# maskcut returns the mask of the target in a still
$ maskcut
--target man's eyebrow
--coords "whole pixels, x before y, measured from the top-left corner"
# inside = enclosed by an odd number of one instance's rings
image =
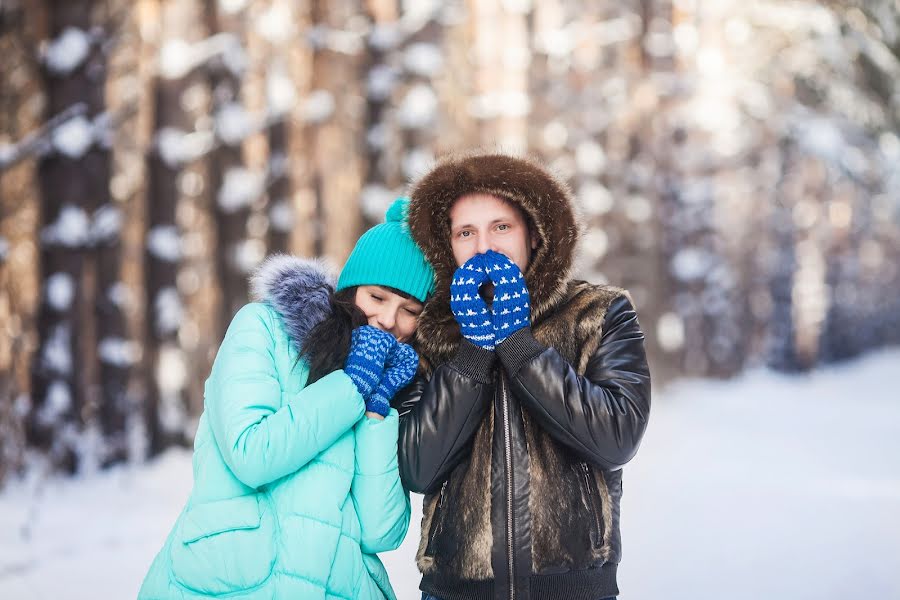
[[[495,224],[499,222],[504,222],[513,220],[514,219],[508,216],[506,217],[501,217],[493,220],[487,224],[491,225]],[[451,227],[451,231],[456,230],[462,229],[468,227],[474,227],[474,225],[472,224],[467,223],[465,224],[458,225],[454,227]]]

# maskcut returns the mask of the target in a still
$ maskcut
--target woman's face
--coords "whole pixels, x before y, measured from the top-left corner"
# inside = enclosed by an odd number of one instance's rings
[[[390,333],[401,342],[409,341],[417,326],[417,320],[423,309],[423,304],[415,299],[411,298],[405,298],[383,287],[375,285],[364,285],[357,288],[355,298],[355,303],[367,317],[368,324]]]

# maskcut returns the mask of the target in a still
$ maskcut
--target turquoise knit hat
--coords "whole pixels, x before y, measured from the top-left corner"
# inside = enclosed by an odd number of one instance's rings
[[[390,287],[400,290],[423,302],[434,289],[434,271],[410,235],[407,219],[409,198],[399,197],[387,210],[384,223],[372,227],[360,237],[346,262],[338,280],[336,291],[360,285],[378,285]]]

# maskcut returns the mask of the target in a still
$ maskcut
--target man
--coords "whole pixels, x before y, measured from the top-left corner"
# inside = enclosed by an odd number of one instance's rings
[[[620,557],[619,506],[622,490],[620,468],[634,456],[647,424],[650,402],[650,380],[641,331],[629,297],[625,290],[569,279],[578,232],[568,187],[534,162],[501,154],[472,154],[443,160],[413,186],[409,214],[411,233],[435,269],[436,291],[422,313],[416,337],[425,372],[394,399],[401,416],[399,449],[401,479],[410,490],[426,494],[417,563],[423,575],[420,590],[442,600],[493,598],[515,600],[555,598],[595,600],[617,596],[616,570]]]

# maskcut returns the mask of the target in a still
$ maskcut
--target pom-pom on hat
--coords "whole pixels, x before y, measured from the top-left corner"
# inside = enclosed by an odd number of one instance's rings
[[[434,288],[434,271],[411,236],[408,224],[409,199],[401,196],[390,205],[385,216],[385,222],[371,228],[360,237],[346,262],[338,280],[336,291],[360,285],[379,285],[394,288],[409,294],[423,303]]]

